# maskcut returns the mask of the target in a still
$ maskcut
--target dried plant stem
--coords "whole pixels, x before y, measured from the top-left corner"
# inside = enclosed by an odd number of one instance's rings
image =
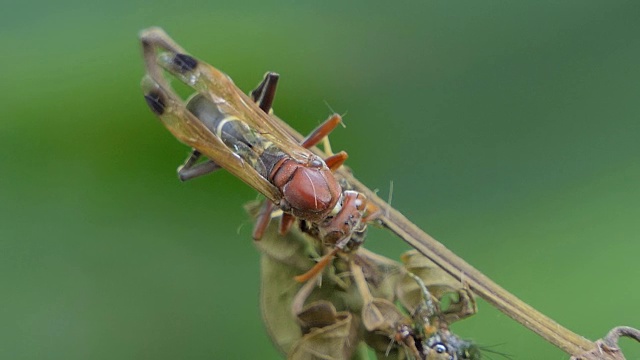
[[[579,335],[572,332],[538,311],[501,287],[448,249],[408,220],[405,216],[393,208],[355,178],[348,169],[342,168],[337,171],[338,175],[346,179],[356,190],[365,194],[371,202],[382,209],[383,214],[380,218],[381,223],[414,248],[420,252],[458,280],[468,283],[473,292],[507,315],[570,355],[579,355],[597,348],[595,343]],[[295,137],[299,140],[303,137],[284,122],[280,121],[281,125],[285,128]],[[314,147],[314,152],[321,156],[328,155]]]
[[[562,350],[571,355],[581,354],[594,348],[594,343],[570,331],[525,303],[501,287],[416,226],[399,212],[391,207],[350,175],[345,174],[357,190],[365,193],[370,200],[383,209],[382,224],[457,279],[466,282],[476,294],[497,308],[508,316],[522,324]]]

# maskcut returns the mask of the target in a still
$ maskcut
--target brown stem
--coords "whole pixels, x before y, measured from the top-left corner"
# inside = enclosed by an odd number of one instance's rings
[[[505,314],[523,325],[570,355],[578,355],[594,349],[596,345],[591,341],[568,330],[505,290],[416,226],[365,186],[354,177],[349,170],[343,167],[336,171],[338,175],[344,178],[358,191],[364,193],[371,202],[383,210],[379,221],[385,226],[410,245],[457,279],[466,282],[476,294]],[[303,137],[281,120],[280,124],[300,141]],[[322,157],[327,155],[318,149],[311,149]]]
[[[640,342],[640,330],[625,326],[620,326],[611,330],[603,339],[596,341],[596,348],[592,349],[592,350],[578,355],[572,356],[570,360],[626,360],[618,345],[619,338],[623,336],[632,338]]]
[[[383,225],[388,228],[410,245],[419,251],[458,280],[466,282],[476,294],[497,308],[508,316],[522,324],[562,350],[571,355],[583,353],[595,347],[594,343],[568,330],[511,294],[448,249],[408,220],[399,212],[391,207],[349,174],[344,174],[357,190],[365,193],[370,201],[384,210],[380,219]]]
[[[620,337],[628,337],[634,339],[640,343],[640,330],[626,326],[619,326],[612,329],[603,340],[604,344],[610,347],[618,347],[618,341]]]

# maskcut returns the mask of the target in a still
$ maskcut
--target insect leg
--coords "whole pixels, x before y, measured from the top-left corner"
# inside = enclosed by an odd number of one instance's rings
[[[220,166],[213,161],[208,159],[206,161],[196,164],[196,161],[201,157],[201,153],[194,148],[189,156],[182,165],[178,168],[177,172],[180,180],[185,181],[193,179],[213,172],[221,168]]]
[[[319,143],[322,139],[330,134],[335,128],[338,124],[342,123],[342,117],[338,114],[334,114],[326,120],[315,129],[301,142],[301,146],[308,148],[312,147]]]
[[[347,160],[348,156],[347,152],[342,151],[338,153],[330,156],[325,159],[324,161],[331,171],[335,171],[336,170]]]
[[[260,240],[263,236],[265,231],[269,224],[271,219],[271,215],[275,206],[273,202],[267,199],[264,202],[256,219],[252,236],[255,241]]]
[[[294,277],[295,282],[303,283],[313,278],[317,275],[324,270],[324,269],[331,261],[340,249],[336,247],[330,252],[325,255],[309,270],[305,273]]]
[[[269,113],[271,109],[275,96],[277,85],[279,78],[279,74],[273,72],[269,72],[265,74],[264,78],[260,84],[255,89],[250,92],[251,97],[258,105],[264,112]]]
[[[281,218],[279,229],[279,234],[284,235],[286,235],[295,221],[295,217],[291,214],[287,213],[283,213],[282,217]]]

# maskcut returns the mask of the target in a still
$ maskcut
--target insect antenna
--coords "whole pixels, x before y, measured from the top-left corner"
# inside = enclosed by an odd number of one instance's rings
[[[323,101],[332,114],[337,114],[337,113],[330,105],[327,100],[323,100]],[[348,113],[348,111],[343,112],[345,113],[340,114],[341,118],[344,119],[344,118]],[[342,121],[341,120],[340,125],[344,128],[346,128],[346,124]]]

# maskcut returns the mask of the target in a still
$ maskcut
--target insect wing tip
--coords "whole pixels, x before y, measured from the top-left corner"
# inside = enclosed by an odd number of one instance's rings
[[[140,40],[145,41],[145,39],[164,37],[168,37],[165,31],[161,28],[157,26],[151,26],[151,27],[141,30],[138,34]]]

